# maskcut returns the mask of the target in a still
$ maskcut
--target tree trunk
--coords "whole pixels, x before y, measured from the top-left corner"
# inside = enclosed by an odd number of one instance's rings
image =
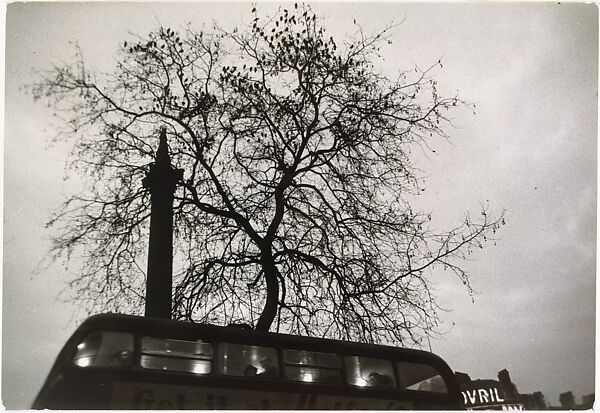
[[[278,270],[275,264],[270,248],[267,252],[263,254],[261,261],[265,279],[267,292],[265,305],[256,326],[256,330],[263,331],[269,331],[270,328],[277,314],[279,293],[279,283],[277,274]]]

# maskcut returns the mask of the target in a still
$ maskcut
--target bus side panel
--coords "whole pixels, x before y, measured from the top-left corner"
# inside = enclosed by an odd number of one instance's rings
[[[166,384],[129,382],[114,382],[110,408],[117,409],[142,409],[146,410],[159,409],[200,409],[204,410],[223,409],[238,409],[242,410],[273,409],[295,410],[302,409],[337,410],[371,409],[384,410],[414,410],[419,408],[417,403],[405,400],[381,399],[363,397],[335,395],[318,392],[312,392],[305,387],[305,392],[282,392],[262,390],[238,389],[234,391],[228,388],[218,387],[186,386]]]

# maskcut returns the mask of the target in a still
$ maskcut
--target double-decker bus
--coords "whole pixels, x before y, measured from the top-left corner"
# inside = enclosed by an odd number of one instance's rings
[[[89,317],[73,334],[60,353],[33,405],[34,409],[392,409],[462,409],[462,398],[454,373],[442,359],[431,353],[418,350],[263,332],[233,327],[225,327],[127,315],[106,314]]]

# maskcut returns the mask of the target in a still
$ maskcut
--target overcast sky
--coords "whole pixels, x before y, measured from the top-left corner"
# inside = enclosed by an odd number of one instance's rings
[[[507,367],[520,393],[542,391],[553,405],[558,405],[558,393],[570,390],[578,397],[594,392],[597,116],[598,8],[580,4],[489,4],[316,3],[312,9],[325,17],[332,35],[343,37],[355,19],[367,29],[378,29],[387,23],[404,21],[393,31],[393,44],[384,50],[386,60],[381,69],[390,74],[418,65],[423,68],[442,58],[444,67],[435,73],[443,93],[455,94],[477,105],[477,115],[464,111],[456,114],[456,128],[448,131],[453,140],[431,142],[437,153],[419,157],[419,167],[429,176],[423,196],[416,201],[421,208],[433,212],[434,223],[440,230],[458,224],[467,210],[475,214],[487,199],[493,211],[506,210],[507,225],[501,229],[497,246],[483,250],[466,265],[478,294],[473,302],[459,281],[445,273],[433,274],[440,303],[451,311],[443,315],[447,335],[431,343],[433,351],[443,356],[454,370],[465,372],[476,378],[496,378],[497,372]],[[6,41],[6,80],[4,166],[4,222],[2,400],[8,408],[29,408],[61,346],[82,319],[70,303],[62,303],[57,295],[75,267],[66,270],[57,264],[35,276],[33,272],[50,245],[44,223],[75,182],[62,180],[69,147],[48,145],[52,132],[51,111],[18,89],[33,78],[33,71],[48,68],[52,62],[68,61],[73,51],[70,40],[79,41],[89,68],[101,70],[110,68],[119,47],[132,33],[146,34],[159,24],[181,29],[187,21],[197,28],[214,20],[227,27],[249,20],[249,4],[26,4],[8,5]]]

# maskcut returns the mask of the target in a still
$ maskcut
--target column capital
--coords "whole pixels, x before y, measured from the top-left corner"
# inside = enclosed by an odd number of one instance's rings
[[[176,185],[183,177],[183,169],[174,168],[171,164],[167,141],[167,137],[165,128],[161,128],[159,139],[159,146],[156,152],[155,162],[150,164],[150,168],[146,176],[142,181],[144,187],[148,188],[152,194],[164,192],[172,195],[176,189]]]

